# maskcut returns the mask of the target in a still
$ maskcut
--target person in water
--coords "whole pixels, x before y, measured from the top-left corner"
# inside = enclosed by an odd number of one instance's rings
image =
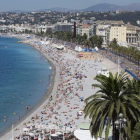
[[[27,111],[28,110],[28,106],[26,106]]]
[[[18,116],[18,121],[20,121],[20,116]]]

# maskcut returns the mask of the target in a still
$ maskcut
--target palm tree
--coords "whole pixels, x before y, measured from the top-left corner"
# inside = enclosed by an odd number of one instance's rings
[[[127,80],[128,86],[131,90],[132,88],[132,92],[138,95],[140,95],[140,81],[139,81],[134,78],[132,80],[128,79]]]
[[[109,73],[109,77],[107,77],[103,75],[99,75],[94,78],[100,83],[91,85],[100,89],[96,92],[96,93],[85,100],[86,104],[84,111],[85,113],[85,119],[88,115],[91,120],[90,128],[91,134],[91,135],[95,137],[99,136],[101,137],[104,128],[105,130],[106,128],[106,138],[104,139],[108,140],[109,127],[110,128],[112,124],[113,126],[113,140],[118,140],[118,131],[115,126],[115,122],[119,113],[122,112],[127,120],[127,125],[125,128],[125,132],[130,138],[131,132],[131,120],[136,121],[137,121],[140,116],[140,95],[135,94],[132,90],[128,85],[127,81],[128,77],[127,75],[123,73],[119,75],[116,73],[114,77],[112,73]],[[107,126],[105,126],[106,120],[106,118],[108,118],[108,122]]]
[[[117,45],[117,39],[115,37],[112,41],[113,44]]]

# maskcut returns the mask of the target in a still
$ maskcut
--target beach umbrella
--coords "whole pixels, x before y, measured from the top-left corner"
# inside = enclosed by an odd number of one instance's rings
[[[52,137],[56,137],[59,136],[55,133],[56,134],[51,134]]]
[[[81,99],[83,99],[82,95],[80,98]]]
[[[27,128],[23,128],[24,133],[25,131],[29,131],[29,129]]]
[[[66,128],[67,133],[68,132],[72,132],[73,128],[67,127]]]
[[[63,135],[63,133],[61,132],[56,132],[55,134],[59,135]]]
[[[30,133],[28,134],[32,137],[34,137],[35,134],[34,133]]]
[[[45,124],[48,124],[48,121],[44,121],[41,123]]]
[[[40,134],[39,135],[38,140],[42,140]]]
[[[77,79],[78,79],[78,76],[74,77]]]
[[[52,125],[48,125],[49,130],[50,129],[52,129],[56,128],[57,130],[57,126],[54,124],[50,124]]]
[[[59,124],[59,127],[63,127],[63,125],[61,124]]]
[[[79,111],[78,113],[80,116],[83,115],[83,111]]]

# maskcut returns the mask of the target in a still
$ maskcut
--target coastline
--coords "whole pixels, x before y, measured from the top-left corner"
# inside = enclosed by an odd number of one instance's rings
[[[17,126],[21,124],[22,126],[25,120],[26,122],[26,118],[27,120],[34,112],[35,114],[35,111],[41,107],[42,107],[42,106],[46,101],[48,98],[50,94],[51,96],[52,90],[53,90],[55,81],[59,79],[56,79],[56,67],[54,63],[56,62],[54,62],[50,59],[37,48],[33,45],[29,43],[25,42],[23,43],[26,44],[30,46],[34,47],[34,49],[35,49],[45,57],[48,62],[49,60],[50,65],[52,68],[52,74],[51,78],[52,77],[49,88],[48,88],[44,94],[45,94],[45,96],[43,100],[38,104],[25,116],[18,122],[14,124],[13,129],[17,127]],[[8,128],[0,137],[0,139],[1,139],[12,130],[12,128]],[[23,38],[16,36],[12,37],[14,36],[6,36],[9,37],[15,38],[23,40]],[[2,36],[1,34],[0,36]],[[6,37],[5,35],[4,37]]]
[[[93,54],[95,55],[94,59],[90,60],[86,59],[85,60],[81,60],[78,58],[76,58],[76,55],[74,51],[68,50],[68,53],[64,52],[60,60],[58,56],[59,63],[55,63],[57,62],[48,58],[49,53],[47,54],[44,49],[40,51],[39,45],[33,45],[32,40],[28,41],[28,40],[24,42],[24,43],[34,47],[36,49],[41,53],[43,54],[46,59],[50,62],[53,69],[53,77],[51,83],[51,88],[50,86],[47,92],[48,95],[43,99],[41,103],[36,106],[34,110],[27,115],[26,116],[26,117],[19,122],[18,123],[14,128],[20,128],[20,131],[21,129],[26,127],[22,124],[25,122],[29,122],[33,116],[34,116],[42,111],[43,111],[43,106],[47,104],[48,102],[48,96],[51,94],[53,96],[57,94],[57,87],[60,81],[59,79],[60,69],[58,68],[62,68],[61,63],[65,64],[64,66],[68,67],[69,68],[70,66],[70,72],[72,73],[71,77],[71,79],[69,76],[65,75],[67,77],[63,78],[66,80],[70,80],[70,84],[74,85],[73,86],[73,91],[71,95],[71,98],[67,98],[70,103],[63,102],[59,104],[63,107],[59,110],[55,109],[61,114],[61,118],[59,118],[63,121],[64,125],[67,121],[67,120],[64,113],[63,115],[63,111],[67,111],[67,116],[73,115],[73,117],[69,117],[69,120],[74,119],[75,126],[73,127],[77,127],[78,124],[82,122],[87,122],[90,120],[88,119],[84,120],[84,115],[79,117],[81,118],[77,120],[75,120],[75,119],[77,115],[77,111],[81,110],[84,106],[84,102],[81,102],[77,96],[75,94],[77,88],[82,84],[84,90],[78,90],[78,94],[84,98],[85,99],[96,92],[98,90],[96,89],[92,89],[91,86],[92,83],[97,83],[97,81],[93,79],[99,69],[100,71],[102,67],[106,65],[107,69],[110,67],[116,66],[115,62],[114,65],[110,64],[111,61],[106,59],[107,58],[101,58],[103,59],[103,63],[101,62],[95,61],[96,58],[100,58],[102,56],[97,56],[97,54]],[[84,74],[82,75],[87,77],[86,78],[84,77],[81,81],[74,78],[72,76],[73,75],[75,70],[77,70],[82,73]],[[0,139],[3,140],[10,140],[12,135],[12,131],[10,131],[11,129],[8,130]],[[14,131],[14,137],[19,135],[21,134],[19,130],[18,131]],[[77,105],[79,106],[73,109],[73,106]],[[63,95],[59,93],[59,94],[63,99]],[[50,120],[49,121],[53,119],[53,117],[48,119]],[[117,71],[117,66],[115,70],[114,72]],[[65,88],[68,85],[64,85]],[[53,105],[53,101],[56,101],[54,99],[52,102]],[[76,65],[80,65],[80,67],[78,66]],[[67,110],[71,110],[70,112]],[[66,63],[68,62],[69,64]],[[88,94],[83,94],[86,93]]]

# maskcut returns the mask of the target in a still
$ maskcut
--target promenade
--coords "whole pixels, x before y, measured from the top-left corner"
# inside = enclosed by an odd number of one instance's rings
[[[122,71],[126,71],[124,70],[126,69],[130,72],[136,77],[139,79],[140,77],[140,66],[139,68],[138,63],[135,63],[132,59],[130,62],[130,58],[126,58],[122,56],[116,55],[118,54],[113,53],[109,50],[101,50],[100,48],[99,53],[99,54],[103,56],[103,57],[108,59],[113,62],[113,63],[118,64],[118,59],[119,61],[120,68],[122,68]]]

